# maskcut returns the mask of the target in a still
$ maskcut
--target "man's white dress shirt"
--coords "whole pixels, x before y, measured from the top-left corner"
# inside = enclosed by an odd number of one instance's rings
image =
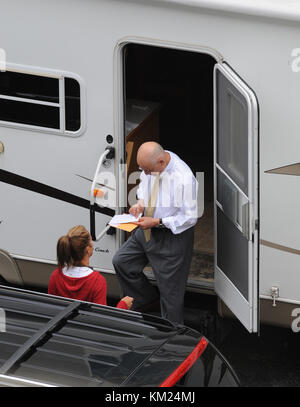
[[[168,228],[175,234],[181,233],[196,224],[198,216],[197,203],[198,187],[198,183],[189,166],[174,153],[167,151],[170,155],[170,162],[161,174],[157,201],[155,205],[154,218],[161,218],[164,225]],[[143,170],[140,176],[140,183],[137,192],[138,199],[144,200],[144,204],[147,205],[156,174],[146,175]]]

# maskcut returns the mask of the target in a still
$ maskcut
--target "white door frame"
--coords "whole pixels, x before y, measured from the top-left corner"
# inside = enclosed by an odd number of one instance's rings
[[[123,161],[124,153],[124,103],[123,99],[124,93],[124,79],[123,74],[124,70],[123,51],[124,47],[129,44],[136,44],[145,45],[191,52],[206,54],[211,56],[215,59],[216,63],[223,61],[223,56],[216,50],[210,47],[194,44],[187,44],[178,42],[174,42],[157,39],[134,36],[126,36],[118,41],[114,50],[114,104],[114,130],[116,151],[115,168],[115,173],[118,174],[117,179],[117,202],[124,202],[124,199],[127,195],[127,183],[123,181],[127,178],[124,173],[119,171],[119,165],[121,158]],[[123,242],[121,233],[117,230],[117,244],[120,247]]]

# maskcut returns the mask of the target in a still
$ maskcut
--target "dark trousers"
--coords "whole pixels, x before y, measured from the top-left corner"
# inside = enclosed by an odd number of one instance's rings
[[[190,267],[192,257],[194,237],[194,228],[191,228],[179,234],[173,234],[169,229],[157,228],[152,228],[150,241],[146,242],[142,228],[137,228],[116,253],[113,258],[113,264],[123,290],[123,294],[134,298],[133,310],[158,299],[157,291],[151,284],[143,272],[145,266],[150,263],[155,276],[160,294],[160,304],[162,317],[166,318],[174,322],[183,323],[183,311],[185,287]]]

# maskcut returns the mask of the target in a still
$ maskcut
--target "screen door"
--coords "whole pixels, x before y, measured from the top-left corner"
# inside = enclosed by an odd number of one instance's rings
[[[214,167],[215,193],[215,290],[217,294],[250,332],[257,332],[258,328],[258,107],[255,94],[226,63],[215,64],[214,75]]]

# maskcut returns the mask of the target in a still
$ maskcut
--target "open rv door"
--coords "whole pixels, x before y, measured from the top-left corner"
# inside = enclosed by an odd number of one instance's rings
[[[226,63],[217,63],[214,69],[214,168],[215,192],[214,196],[215,230],[215,292],[235,315],[249,332],[258,332],[259,308],[258,281],[258,183],[258,106],[255,94]]]

